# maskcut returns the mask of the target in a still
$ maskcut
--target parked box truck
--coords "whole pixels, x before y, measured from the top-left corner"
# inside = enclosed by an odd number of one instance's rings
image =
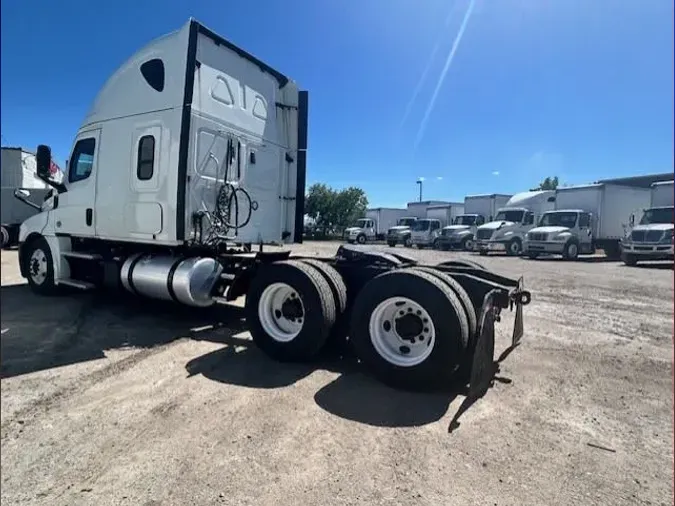
[[[654,183],[651,188],[650,207],[643,212],[638,225],[634,226],[629,235],[623,239],[621,246],[622,250],[622,260],[627,265],[636,265],[638,261],[655,260],[674,260],[674,204],[675,198],[673,181]]]
[[[473,251],[474,247],[474,240],[477,228],[487,222],[490,222],[496,214],[498,209],[504,206],[512,195],[496,194],[488,194],[486,195],[473,195],[465,197],[463,214],[456,216],[451,224],[443,228],[438,241],[438,245],[440,249],[447,250],[453,248],[459,248],[468,251]]]
[[[494,219],[490,222],[478,227],[476,232],[475,249],[482,255],[486,255],[490,252],[505,252],[511,256],[520,255],[525,235],[529,230],[535,227],[538,219],[545,212],[553,209],[556,197],[554,190],[540,190],[523,192],[513,195],[502,208],[498,209]]]
[[[0,238],[2,248],[16,244],[18,240],[19,228],[22,222],[28,218],[40,212],[44,200],[51,190],[48,185],[37,177],[35,154],[19,147],[2,147],[0,165],[1,190],[0,199]],[[23,191],[15,197],[16,189]]]
[[[398,219],[395,226],[389,228],[387,235],[387,243],[390,247],[394,247],[398,244],[402,244],[406,247],[411,247],[412,243],[411,236],[412,232],[412,228],[417,221],[417,217],[407,216]]]
[[[435,205],[427,207],[427,217],[417,220],[412,229],[412,244],[420,248],[427,247],[439,248],[438,241],[443,227],[453,222],[454,218],[463,213],[464,203],[448,203],[443,205]]]
[[[524,253],[531,258],[535,258],[542,254],[552,254],[561,255],[567,259],[574,260],[581,254],[594,254],[596,249],[602,249],[609,258],[618,258],[620,254],[620,244],[630,223],[631,217],[649,205],[650,197],[650,189],[644,188],[606,184],[594,184],[557,189],[556,194],[555,209],[544,214],[536,227],[528,232],[524,246]]]
[[[426,200],[428,201],[410,202],[406,205],[408,210],[407,215],[413,217],[420,218],[427,218],[427,209],[431,206],[436,206],[447,205],[450,203],[447,201],[433,200]]]
[[[353,226],[349,227],[345,230],[345,238],[350,243],[355,243],[363,244],[368,241],[379,240],[384,240],[388,230],[397,224],[398,220],[403,217],[408,213],[408,209],[394,208],[375,208],[366,210],[366,217],[358,220]]]

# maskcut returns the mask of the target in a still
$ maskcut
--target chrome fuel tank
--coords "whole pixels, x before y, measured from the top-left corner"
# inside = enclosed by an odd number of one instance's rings
[[[175,301],[189,306],[206,307],[215,303],[210,293],[222,273],[222,265],[212,258],[204,257],[188,257],[156,256],[140,253],[131,256],[125,260],[121,270],[121,282],[128,291],[151,298]]]

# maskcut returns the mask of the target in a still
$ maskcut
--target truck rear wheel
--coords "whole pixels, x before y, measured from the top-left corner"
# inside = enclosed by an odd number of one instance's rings
[[[396,242],[388,241],[387,243],[389,247],[394,247],[396,246]]]
[[[267,355],[279,361],[292,362],[306,361],[314,357],[324,345],[336,319],[336,308],[330,286],[320,271],[314,267],[298,261],[289,260],[262,266],[253,279],[246,298],[246,315],[254,343]]]
[[[10,236],[8,231],[6,227],[1,225],[0,230],[0,234],[1,248],[3,249],[9,246],[10,240]]]
[[[419,389],[432,388],[449,381],[463,360],[468,341],[469,329],[466,313],[459,299],[453,290],[436,276],[413,269],[402,269],[388,272],[375,277],[364,286],[355,301],[352,314],[350,339],[357,355],[371,373],[385,383],[403,389]]]

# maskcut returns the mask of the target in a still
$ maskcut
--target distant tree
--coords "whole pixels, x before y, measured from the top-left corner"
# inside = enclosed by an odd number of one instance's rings
[[[323,183],[316,183],[309,188],[305,203],[305,213],[315,220],[317,228],[327,235],[331,229],[346,227],[360,217],[364,216],[368,201],[364,191],[356,186],[337,191]]]
[[[540,184],[537,188],[533,188],[532,191],[545,190],[554,190],[558,188],[559,184],[559,180],[557,176],[551,177],[546,177]]]

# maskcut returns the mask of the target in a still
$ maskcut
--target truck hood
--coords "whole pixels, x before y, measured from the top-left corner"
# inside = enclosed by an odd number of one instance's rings
[[[537,227],[530,230],[531,233],[545,233],[549,234],[554,233],[561,233],[569,230],[569,228],[561,226],[544,226],[542,227]]]
[[[468,225],[450,225],[452,226],[445,227],[444,230],[452,234],[462,231],[467,230],[470,228]]]
[[[389,228],[389,231],[392,232],[398,232],[409,231],[411,227],[403,225],[398,225],[400,226],[394,226]]]
[[[632,228],[632,231],[650,231],[654,230],[663,231],[672,230],[675,226],[672,224],[647,224],[643,225],[638,225]]]
[[[507,221],[493,221],[480,226],[479,229],[486,230],[495,230],[501,227],[505,227],[512,226],[516,223],[508,221]]]
[[[345,233],[355,233],[361,231],[362,231],[362,229],[358,227],[349,227],[345,229]]]

